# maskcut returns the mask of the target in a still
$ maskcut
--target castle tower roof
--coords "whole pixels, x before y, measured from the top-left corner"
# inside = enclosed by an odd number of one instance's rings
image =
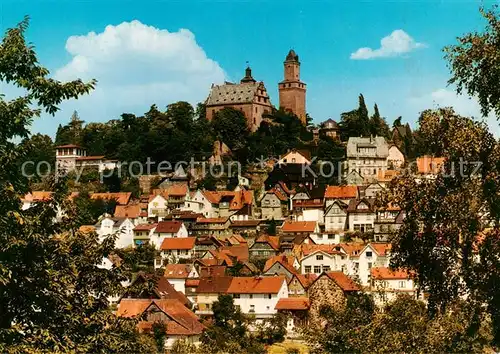
[[[241,80],[240,82],[243,83],[255,83],[256,81],[252,76],[251,72],[251,68],[248,66],[245,71],[245,75]]]
[[[295,52],[293,49],[291,49],[286,57],[286,62],[299,62],[299,57]]]

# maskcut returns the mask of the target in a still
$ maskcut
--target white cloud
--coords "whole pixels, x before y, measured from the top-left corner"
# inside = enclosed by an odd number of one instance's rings
[[[480,106],[477,100],[466,95],[459,95],[454,91],[450,89],[440,88],[426,95],[409,100],[411,104],[420,111],[431,108],[435,108],[452,107],[458,114],[474,118],[479,121],[485,121],[487,124],[490,130],[496,137],[500,137],[500,121],[496,119],[495,115],[491,114],[486,117],[482,117]]]
[[[425,47],[425,44],[417,42],[403,30],[399,29],[393,31],[391,34],[381,39],[381,45],[379,49],[374,49],[367,47],[360,48],[351,54],[350,59],[362,60],[378,58],[399,56],[403,54],[408,53],[416,49]]]
[[[57,116],[59,121],[66,122],[74,109],[78,110],[82,119],[89,121],[102,121],[118,118],[121,113],[126,112],[142,114],[155,102],[162,110],[167,104],[180,100],[184,100],[194,104],[205,99],[212,83],[219,83],[224,81],[226,75],[218,63],[209,58],[197,42],[193,33],[186,29],[173,32],[145,25],[138,21],[131,21],[114,26],[109,24],[101,33],[91,32],[85,35],[68,37],[65,48],[72,56],[71,61],[55,71],[55,78],[64,81],[79,78],[86,80],[94,78],[98,80],[96,88],[91,94],[65,103],[61,106],[62,110]]]

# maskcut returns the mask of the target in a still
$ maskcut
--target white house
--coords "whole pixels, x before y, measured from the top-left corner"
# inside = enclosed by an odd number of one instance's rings
[[[311,161],[309,157],[303,152],[298,151],[298,150],[293,149],[289,151],[284,155],[279,158],[278,163],[279,164],[305,164],[310,165]]]
[[[205,194],[202,190],[197,190],[193,193],[190,193],[186,198],[184,205],[180,210],[188,210],[192,211],[196,213],[202,213],[206,218],[212,217],[216,217],[217,213],[216,213],[212,204],[207,198]]]
[[[388,155],[387,159],[388,167],[392,169],[400,168],[403,167],[404,163],[405,163],[405,159],[404,155],[396,145],[391,145],[388,150]]]
[[[358,275],[361,285],[365,286],[369,286],[371,283],[371,269],[375,267],[389,267],[390,257],[389,253],[391,245],[388,243],[370,243],[364,247],[364,249],[359,253],[358,264]]]
[[[154,223],[152,224],[140,224],[136,226],[133,230],[134,236],[134,245],[137,246],[144,244],[149,244],[153,235],[155,229],[157,225],[158,224]]]
[[[366,180],[376,180],[378,172],[387,170],[388,166],[387,160],[389,153],[389,147],[384,137],[349,137],[346,149],[345,172],[346,175],[353,171],[357,172]]]
[[[339,200],[335,200],[330,203],[328,207],[326,207],[324,219],[325,219],[325,231],[346,230],[347,228],[347,215],[348,217],[347,209],[347,205]]]
[[[165,259],[169,263],[177,262],[182,259],[184,260],[188,260],[194,257],[194,249],[196,238],[194,237],[183,237],[181,238],[165,238],[162,243],[160,247],[160,253],[161,259],[164,263]]]
[[[246,314],[255,315],[256,320],[261,320],[272,317],[276,312],[276,305],[279,299],[288,297],[288,288],[285,276],[275,276],[273,277],[234,277],[231,282],[226,294],[233,295],[235,305],[240,307],[241,311]]]
[[[183,222],[173,220],[175,221],[162,221],[158,223],[150,239],[150,243],[154,244],[158,250],[159,249],[164,239],[169,238],[183,238],[188,237],[188,231]]]
[[[347,255],[341,251],[337,251],[333,248],[326,248],[322,247],[304,256],[300,261],[302,274],[308,274],[313,273],[318,275],[324,272],[335,271],[339,271],[343,269],[343,265],[346,263]]]
[[[101,242],[108,236],[116,234],[117,236],[115,243],[115,248],[122,248],[133,247],[134,243],[134,231],[135,226],[131,219],[127,218],[111,217],[109,215],[105,215],[95,224],[96,232],[99,236],[99,239]]]
[[[164,276],[172,286],[174,286],[175,290],[181,292],[185,294],[186,290],[185,289],[185,283],[186,279],[191,279],[200,277],[198,273],[194,266],[189,264],[167,264],[165,267]]]
[[[374,226],[376,215],[374,208],[374,199],[364,198],[360,200],[351,200],[347,208],[348,216],[348,227],[350,231],[356,231],[365,232],[372,231]]]
[[[400,294],[406,294],[416,298],[419,298],[419,292],[415,285],[414,281],[408,272],[404,270],[395,270],[385,267],[377,267],[371,269],[371,292],[377,305],[382,305],[395,299]]]
[[[164,195],[160,194],[157,195],[153,196],[152,195],[148,205],[148,217],[153,217],[157,216],[160,220],[168,214],[168,197]]]

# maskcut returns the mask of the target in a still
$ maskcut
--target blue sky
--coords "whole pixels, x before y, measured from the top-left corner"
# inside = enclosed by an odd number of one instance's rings
[[[58,124],[67,122],[74,108],[86,122],[114,119],[124,112],[143,114],[153,102],[163,108],[169,103],[182,99],[195,103],[205,98],[212,82],[241,79],[247,61],[251,62],[254,78],[265,82],[273,104],[278,105],[277,84],[283,76],[282,62],[289,49],[294,48],[302,61],[301,78],[308,84],[307,110],[317,123],[330,118],[338,120],[340,113],[356,107],[358,94],[362,92],[371,109],[375,101],[390,124],[398,116],[414,125],[420,111],[426,108],[452,105],[462,114],[480,116],[477,103],[467,97],[458,97],[447,83],[449,73],[443,58],[442,47],[455,42],[455,37],[485,27],[478,10],[481,1],[302,1],[74,1],[20,1],[3,0],[0,4],[0,31],[13,26],[28,13],[32,19],[27,39],[35,45],[41,62],[50,69],[54,77],[63,80],[79,77],[98,79],[97,90],[89,96],[63,104],[55,117],[43,117],[35,122],[33,131],[54,135]],[[11,96],[16,92],[4,84],[1,90]],[[498,123],[490,116],[490,124],[498,135]],[[381,50],[381,40],[393,34],[385,43]],[[371,47],[355,54],[359,49]]]

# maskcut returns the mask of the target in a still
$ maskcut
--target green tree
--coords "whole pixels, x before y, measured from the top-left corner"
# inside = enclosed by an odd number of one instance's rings
[[[364,96],[360,93],[358,108],[349,112],[345,112],[341,114],[341,120],[339,124],[341,135],[342,140],[346,140],[350,137],[366,136],[370,135],[370,129],[368,111],[364,100]]]
[[[31,122],[43,112],[54,114],[63,100],[77,97],[90,91],[95,82],[84,83],[80,80],[64,83],[48,78],[49,71],[40,65],[32,46],[27,45],[24,36],[29,22],[27,18],[16,27],[8,30],[0,45],[0,80],[21,88],[26,94],[6,102],[0,94],[0,159],[2,167],[0,171],[0,275],[0,351],[4,353],[35,352],[71,352],[75,353],[130,352],[154,352],[154,347],[137,332],[136,322],[117,317],[110,311],[107,297],[122,291],[120,281],[124,279],[118,268],[110,271],[96,266],[114,249],[114,238],[109,238],[99,243],[96,234],[79,234],[74,211],[61,185],[55,185],[52,200],[38,204],[26,210],[21,209],[20,197],[29,191],[27,181],[17,168],[18,161],[26,157],[26,149],[15,142],[16,138],[28,138]],[[60,206],[66,213],[62,220],[58,222],[56,210]]]
[[[497,84],[500,73],[500,63],[498,59],[500,52],[498,41],[500,37],[500,22],[497,5],[490,10],[480,9],[480,12],[487,22],[486,29],[482,32],[473,32],[457,38],[458,44],[448,46],[444,48],[445,56],[452,75],[449,81],[450,84],[455,84],[458,93],[466,92],[469,96],[477,96],[483,116],[487,116],[492,110],[497,116],[500,116],[500,89]]]
[[[216,139],[223,142],[232,150],[237,150],[242,149],[245,147],[247,139],[249,135],[249,131],[246,118],[242,112],[233,108],[224,108],[214,114],[212,121],[212,127]]]
[[[26,151],[25,156],[20,160],[21,166],[18,167],[22,169],[22,164],[25,163],[25,172],[29,175],[33,175],[32,180],[36,181],[40,181],[42,177],[54,172],[55,166],[55,148],[54,144],[49,136],[40,134],[35,134],[28,138],[23,139],[20,148]]]
[[[272,236],[275,236],[277,232],[277,223],[275,219],[273,217],[269,222],[267,229],[267,233]]]
[[[497,310],[498,288],[488,288],[483,285],[498,280],[499,269],[488,267],[496,264],[490,252],[498,249],[495,239],[499,238],[500,202],[500,145],[484,124],[458,115],[451,109],[424,110],[420,123],[420,135],[429,145],[431,151],[445,157],[444,174],[439,174],[436,179],[422,181],[409,174],[402,175],[392,183],[387,198],[407,212],[402,226],[392,239],[391,262],[394,267],[405,268],[415,272],[415,280],[428,294],[428,308],[431,316],[436,316],[446,311],[447,307],[465,293],[469,293],[468,300],[480,314],[485,308],[481,305],[486,303],[496,332],[497,344],[500,325],[500,318]],[[488,252],[482,248],[487,245],[491,248]],[[478,164],[480,170],[474,170]]]
[[[114,200],[92,199],[87,191],[81,191],[73,200],[75,206],[77,211],[77,216],[76,220],[79,225],[91,225],[95,224],[100,216],[106,213],[112,215],[114,214],[114,210],[116,206],[117,202]]]
[[[390,133],[389,128],[386,122],[385,118],[381,117],[379,111],[377,104],[375,104],[374,107],[374,113],[371,117],[369,121],[369,126],[371,135],[376,136],[382,136],[386,138],[390,138]]]

